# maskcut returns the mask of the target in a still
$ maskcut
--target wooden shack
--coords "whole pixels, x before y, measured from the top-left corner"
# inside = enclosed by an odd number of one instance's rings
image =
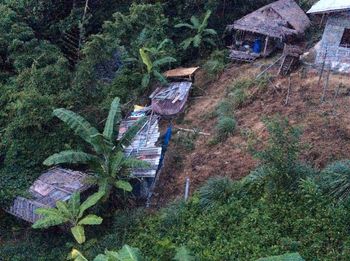
[[[331,1],[327,0],[321,0],[314,5],[307,13],[312,14],[321,15],[327,18],[327,22],[320,45],[320,47],[317,52],[315,64],[335,71],[349,73],[350,71],[350,0],[335,0]]]
[[[11,207],[5,210],[9,213],[15,216],[31,223],[35,223],[41,217],[34,212],[38,208],[51,208],[55,207],[57,201],[66,201],[71,197],[74,192],[82,192],[89,188],[89,185],[84,182],[87,177],[87,175],[81,172],[55,167],[47,171],[40,176],[28,190],[30,197],[26,198],[22,197],[17,197]]]
[[[305,31],[310,25],[310,20],[304,12],[294,0],[279,0],[279,1],[269,4],[243,17],[227,27],[229,31],[234,32],[234,42],[230,49],[230,58],[234,60],[251,62],[260,57],[265,57],[269,55],[277,48],[283,48],[284,44],[294,42],[303,35]]]

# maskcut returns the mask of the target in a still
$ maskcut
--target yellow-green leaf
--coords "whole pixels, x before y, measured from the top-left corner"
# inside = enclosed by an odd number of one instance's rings
[[[84,227],[79,225],[76,226],[71,228],[71,231],[76,241],[80,244],[84,243],[86,241]]]

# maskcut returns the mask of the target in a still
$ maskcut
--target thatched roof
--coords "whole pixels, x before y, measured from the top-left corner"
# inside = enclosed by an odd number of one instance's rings
[[[234,22],[233,25],[228,26],[229,29],[233,29],[257,33],[277,38],[284,38],[289,36],[302,34],[310,24],[310,20],[301,8],[297,4],[294,0],[281,0],[265,6],[257,10]]]
[[[339,12],[343,11],[350,10],[350,0],[321,0],[312,6],[312,7],[307,13],[317,14],[324,13],[335,12]]]
[[[81,172],[60,168],[52,168],[41,175],[29,189],[30,198],[17,197],[12,206],[8,209],[6,211],[26,221],[33,223],[41,217],[34,212],[38,208],[47,207],[45,208],[55,207],[56,201],[67,201],[74,192],[81,192],[85,190],[90,186],[83,181],[86,179],[87,175]]]

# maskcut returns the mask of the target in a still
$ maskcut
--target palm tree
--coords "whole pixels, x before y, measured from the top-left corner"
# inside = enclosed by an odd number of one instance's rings
[[[80,193],[74,193],[69,200],[68,203],[61,201],[56,201],[56,208],[40,208],[36,209],[35,213],[44,216],[31,226],[36,229],[41,228],[47,228],[53,226],[69,223],[71,230],[71,232],[77,242],[80,244],[84,243],[86,239],[85,234],[84,225],[98,225],[102,223],[102,218],[98,216],[91,214],[87,215],[83,217],[85,211],[89,208],[95,205],[102,197],[103,193],[99,192],[94,194],[89,197],[82,203],[80,203]]]
[[[207,28],[208,24],[208,21],[212,13],[209,9],[206,13],[204,18],[202,22],[200,22],[198,18],[194,16],[192,16],[190,20],[192,24],[186,23],[182,23],[175,25],[175,28],[188,28],[195,34],[191,37],[190,37],[182,42],[181,45],[184,50],[187,50],[191,45],[196,48],[199,48],[205,42],[211,44],[209,45],[217,46],[212,38],[217,35],[217,32],[213,29],[209,29]]]
[[[113,187],[129,192],[132,192],[132,187],[128,181],[130,178],[130,170],[133,168],[143,168],[149,166],[145,162],[124,155],[123,150],[123,146],[129,146],[132,140],[145,123],[146,119],[142,118],[131,127],[128,130],[119,141],[116,141],[117,133],[117,127],[121,120],[120,98],[115,98],[112,103],[103,133],[101,133],[86,120],[81,116],[69,110],[61,108],[53,110],[53,114],[65,123],[79,136],[92,147],[93,154],[80,151],[70,150],[62,151],[52,155],[45,160],[43,164],[49,166],[60,164],[87,164],[93,172],[91,182],[98,185],[100,190],[104,191],[106,200],[108,198]]]

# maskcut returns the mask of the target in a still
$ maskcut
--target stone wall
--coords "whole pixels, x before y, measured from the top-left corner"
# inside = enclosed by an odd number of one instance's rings
[[[326,66],[331,69],[343,72],[350,72],[350,48],[340,47],[340,44],[345,28],[350,28],[350,13],[338,13],[333,15],[329,16],[325,30],[323,36],[321,43],[321,47],[317,55],[316,60],[316,64],[321,64],[325,63]]]

